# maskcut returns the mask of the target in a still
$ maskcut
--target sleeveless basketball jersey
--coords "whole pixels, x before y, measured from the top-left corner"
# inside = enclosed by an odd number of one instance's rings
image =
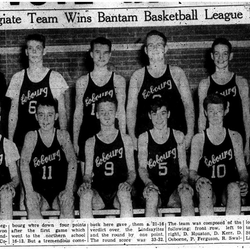
[[[0,142],[0,187],[5,184],[10,182],[11,181],[11,177],[10,174],[9,169],[6,165],[5,157],[4,146],[4,138],[2,135]]]
[[[43,195],[46,200],[51,204],[60,191],[64,190],[66,183],[67,179],[68,165],[65,154],[57,138],[57,129],[55,129],[54,138],[52,143],[50,147],[48,147],[44,144],[42,140],[39,132],[37,130],[37,142],[32,155],[30,163],[30,168],[32,179],[32,184],[35,191]]]
[[[170,129],[169,139],[163,144],[158,144],[153,138],[150,131],[147,131],[148,135],[148,153],[147,168],[149,177],[157,187],[165,187],[169,182],[174,183],[177,185],[179,184],[180,180],[178,156],[177,143],[173,133],[173,129]]]
[[[26,133],[29,131],[38,129],[39,127],[38,123],[35,117],[36,109],[36,105],[39,100],[44,99],[49,99],[53,97],[49,84],[49,78],[51,73],[51,69],[44,78],[39,82],[35,83],[31,81],[28,77],[27,73],[27,69],[25,69],[24,79],[20,90],[19,101],[18,114],[18,118],[17,125],[14,137],[14,141],[19,148],[22,147]]]
[[[203,155],[200,161],[198,172],[199,175],[207,178],[211,181],[214,186],[223,191],[223,186],[233,181],[237,181],[239,178],[235,160],[233,147],[231,139],[227,128],[226,132],[226,136],[223,142],[218,145],[214,145],[209,139],[207,135],[207,130],[204,131],[205,135],[203,150]]]
[[[100,87],[96,85],[89,74],[89,81],[85,93],[83,97],[83,105],[84,103],[83,113],[84,115],[80,131],[78,143],[80,145],[84,145],[85,141],[96,134],[100,131],[100,123],[98,119],[96,117],[95,107],[96,103],[100,98],[105,96],[109,96],[114,99],[116,99],[116,97],[113,77],[114,79],[114,72],[113,72],[109,80],[105,85]]]
[[[224,118],[224,126],[229,129],[240,133],[243,139],[244,144],[245,142],[245,132],[243,118],[243,111],[241,99],[238,87],[235,80],[236,76],[235,73],[232,78],[228,83],[224,85],[220,85],[215,82],[210,75],[210,85],[208,89],[207,95],[214,93],[218,93],[224,96],[224,98],[228,101],[230,105],[229,108],[229,112]]]
[[[169,66],[168,64],[165,72],[160,78],[156,78],[152,77],[145,66],[145,74],[143,82],[140,90],[138,96],[137,117],[136,122],[135,133],[137,137],[142,133],[152,128],[152,125],[148,116],[148,109],[151,98],[155,95],[160,95],[166,100],[168,104],[168,108],[170,112],[170,118],[168,119],[169,127],[174,129],[179,130],[186,134],[187,130],[187,126],[186,123],[184,106],[182,101],[181,96],[173,79],[170,72]]]
[[[94,164],[93,171],[94,175],[93,180],[93,188],[99,191],[106,193],[117,191],[119,184],[126,181],[128,172],[125,154],[125,150],[123,140],[119,131],[117,135],[113,142],[109,144],[103,142],[99,139],[97,135],[95,135],[94,160]]]

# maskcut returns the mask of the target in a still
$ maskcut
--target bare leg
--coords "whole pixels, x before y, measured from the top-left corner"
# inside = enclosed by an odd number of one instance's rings
[[[3,220],[11,220],[13,217],[13,210],[12,201],[13,197],[12,196],[12,192],[10,190],[2,189],[4,190],[0,191],[0,202],[1,200],[0,207],[0,219]]]
[[[148,217],[157,217],[159,216],[158,212],[158,208],[159,196],[157,191],[153,189],[151,189],[147,194],[145,198],[146,198],[146,207],[145,216]]]
[[[120,216],[121,218],[128,217],[133,217],[133,210],[131,196],[130,192],[125,190],[121,191],[122,190],[118,190],[117,195],[120,205]]]
[[[239,185],[235,182],[232,182],[228,184],[227,189],[227,200],[226,211],[226,215],[240,215],[241,209],[241,200],[240,189]]]
[[[72,195],[68,196],[65,195],[59,196],[60,212],[60,219],[73,218],[74,218],[74,201],[73,192]]]
[[[179,189],[178,192],[180,198],[181,204],[181,215],[184,216],[194,216],[195,214],[193,200],[193,192],[191,187],[189,185],[188,187],[184,186]]]
[[[80,197],[80,218],[93,218],[92,208],[93,190],[91,189],[86,189],[88,190],[83,190]]]
[[[207,182],[204,182],[201,187],[199,191],[199,207],[200,215],[204,216],[207,215],[214,215],[213,202],[213,193],[211,184]]]
[[[28,196],[26,194],[26,201],[27,207],[28,219],[43,219],[43,217],[41,213],[40,203],[41,201],[41,197],[38,196],[40,195],[36,195]]]

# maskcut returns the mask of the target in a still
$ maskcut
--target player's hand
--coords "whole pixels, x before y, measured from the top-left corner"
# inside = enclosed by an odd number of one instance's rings
[[[246,165],[249,165],[250,163],[250,154],[249,141],[248,144],[247,142],[244,150],[244,153]]]
[[[196,190],[198,193],[200,190],[201,186],[207,183],[208,184],[212,185],[211,181],[208,179],[204,177],[200,177],[200,179],[199,177],[195,184]]]
[[[247,182],[242,181],[238,181],[240,182],[237,182],[240,188],[240,192],[242,197],[245,197],[247,195],[248,191],[248,186]]]
[[[131,185],[127,182],[122,182],[124,183],[120,183],[118,187],[119,190],[124,191],[129,191],[129,193],[132,189]]]
[[[187,183],[189,182],[184,181],[186,182],[181,182],[178,186],[178,192],[179,192],[184,189],[189,190],[189,191],[193,197],[194,192],[192,187]]]
[[[11,192],[13,198],[15,195],[15,190],[13,186],[10,184],[8,183],[3,185],[0,187],[0,193],[2,190],[6,190]]]
[[[131,137],[134,148],[134,150],[136,150],[137,152],[138,148],[138,139],[134,136],[132,137]]]
[[[81,196],[82,191],[85,190],[91,189],[91,182],[83,182],[81,186],[79,188],[77,192],[78,195]]]
[[[153,182],[149,182],[144,189],[143,194],[144,198],[147,198],[150,192],[154,190],[155,191],[159,193],[157,194],[160,194],[160,190],[159,189]]]

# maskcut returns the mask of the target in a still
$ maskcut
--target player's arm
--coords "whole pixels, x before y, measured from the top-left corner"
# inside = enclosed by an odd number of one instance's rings
[[[137,112],[138,99],[139,87],[138,89],[139,83],[140,80],[142,83],[142,74],[141,70],[134,72],[130,80],[129,88],[128,93],[128,98],[126,112],[127,112],[126,117],[127,115],[127,124],[128,132],[133,142],[134,149],[137,150],[137,139],[135,135],[136,116]]]
[[[176,72],[174,73],[178,75],[179,79],[179,90],[183,103],[185,111],[185,115],[187,126],[187,133],[185,137],[186,148],[189,148],[191,143],[192,138],[194,134],[194,106],[191,92],[187,77],[182,69],[178,67],[175,67]]]
[[[174,130],[174,135],[176,139],[177,143],[178,158],[180,173],[181,178],[181,182],[186,183],[188,182],[189,174],[189,170],[187,165],[186,154],[185,143],[185,139],[184,134],[180,131],[178,131]]]
[[[246,163],[247,165],[250,164],[250,154],[249,145],[250,129],[250,125],[249,127],[250,121],[250,113],[249,94],[249,88],[247,80],[241,77],[237,77],[236,80],[239,89],[239,93],[241,97],[242,102],[243,114],[243,119],[245,132],[246,138],[246,142],[244,150],[244,154],[246,158]]]
[[[95,137],[92,137],[88,139],[85,144],[85,153],[86,159],[85,164],[81,164],[83,176],[83,183],[80,188],[81,189],[90,189],[91,187],[93,173],[94,155]]]
[[[248,174],[245,163],[244,159],[243,146],[242,138],[240,134],[237,132],[228,130],[232,141],[233,146],[236,165],[239,175],[240,183],[241,195],[244,196],[247,194],[248,190]]]
[[[26,196],[29,195],[34,192],[32,182],[32,178],[29,165],[35,146],[37,139],[37,137],[36,132],[32,131],[31,131],[27,133],[25,137],[24,143],[21,154],[21,159],[20,168],[22,180],[25,188]]]
[[[65,130],[67,130],[67,118],[65,104],[65,98],[64,93],[61,93],[58,99],[58,107],[59,121],[60,129]]]
[[[207,95],[207,93],[209,85],[209,81],[208,79],[204,79],[199,83],[198,90],[199,108],[198,126],[199,132],[201,133],[204,129],[205,131],[206,125],[206,119],[204,111],[203,104],[204,100]]]
[[[13,141],[14,135],[16,129],[18,117],[18,112],[19,100],[15,98],[11,100],[11,105],[9,113],[8,126],[8,138],[12,141]]]
[[[74,148],[77,155],[79,152],[78,140],[81,126],[83,117],[83,106],[84,108],[83,97],[86,89],[87,83],[87,78],[88,77],[84,76],[80,78],[79,78],[76,83],[76,91],[75,104],[75,108],[73,120],[73,140]]]
[[[119,123],[119,127],[121,132],[125,134],[126,132],[126,119],[125,108],[126,90],[126,82],[124,77],[115,74],[114,77],[114,85],[117,99],[118,103],[117,111]]]
[[[123,188],[130,191],[133,184],[136,178],[135,164],[134,157],[133,145],[132,140],[129,136],[124,134],[122,137],[124,144],[126,161],[128,170],[127,181],[126,179],[125,183],[120,184],[119,189],[123,189]]]
[[[148,189],[154,189],[159,192],[159,189],[153,182],[149,177],[149,174],[147,168],[148,161],[147,163],[148,153],[148,134],[149,133],[145,132],[139,136],[138,141],[138,155],[139,167],[138,172],[139,170],[139,175],[141,179],[145,185],[145,187],[144,191],[147,192]]]
[[[74,151],[73,146],[70,139],[69,133],[65,130],[62,130],[58,131],[58,138],[65,154],[67,162],[68,162],[68,169],[67,180],[65,190],[67,190],[69,192],[73,192],[73,188],[75,181],[76,178],[77,164],[76,156]]]

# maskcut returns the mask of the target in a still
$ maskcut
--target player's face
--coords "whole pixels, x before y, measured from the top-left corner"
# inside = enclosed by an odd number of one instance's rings
[[[168,119],[170,114],[167,110],[165,106],[164,106],[160,108],[155,112],[151,111],[149,115],[150,118],[153,124],[154,128],[162,130],[160,129],[162,129],[167,126],[167,119]]]
[[[104,44],[94,44],[94,47],[92,52],[90,53],[94,63],[97,66],[102,67],[107,65],[111,56],[111,53],[109,49],[109,46]]]
[[[58,118],[58,114],[55,112],[55,108],[52,106],[45,106],[39,105],[37,111],[36,118],[38,122],[41,129],[45,131],[48,131],[54,128],[54,124],[57,118]]]
[[[147,38],[147,43],[145,48],[145,52],[148,56],[150,61],[154,61],[163,60],[166,52],[167,50],[167,48],[164,42],[163,38],[157,35],[154,35]]]
[[[224,124],[223,123],[223,119],[225,114],[225,110],[224,109],[223,104],[208,104],[206,113],[208,118],[209,124],[216,125]]]
[[[46,52],[45,53],[45,48],[43,46],[42,42],[33,40],[31,40],[27,42],[26,54],[31,62],[37,62],[42,61],[43,57],[44,56]]]
[[[229,52],[229,49],[227,45],[221,44],[219,44],[215,46],[214,49],[213,54],[212,52],[211,56],[215,64],[216,68],[221,69],[227,68],[230,60],[232,59],[232,53]]]
[[[114,124],[116,116],[116,107],[114,103],[108,102],[102,102],[101,104],[100,102],[97,113],[97,117],[100,121],[101,124],[105,126],[109,126]]]

